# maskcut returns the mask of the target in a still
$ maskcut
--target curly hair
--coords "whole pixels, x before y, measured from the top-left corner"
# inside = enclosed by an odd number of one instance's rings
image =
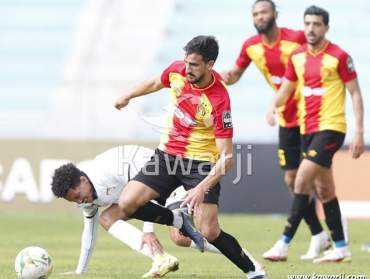
[[[82,174],[80,170],[73,164],[72,163],[68,163],[68,164],[63,165],[55,170],[52,180],[52,188],[51,188],[54,195],[59,198],[61,197],[65,197],[66,194],[69,189],[73,189],[74,188],[80,184],[80,177]]]

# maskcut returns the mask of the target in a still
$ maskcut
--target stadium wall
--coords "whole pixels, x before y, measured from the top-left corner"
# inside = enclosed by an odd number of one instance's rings
[[[55,168],[68,161],[72,161],[76,163],[82,163],[93,158],[98,154],[109,148],[122,144],[132,144],[141,145],[152,148],[156,146],[155,142],[147,142],[127,141],[123,142],[113,141],[76,141],[46,140],[0,140],[0,203],[9,202],[14,202],[19,198],[25,197],[29,202],[38,203],[49,203],[53,201],[53,196],[50,190],[51,176]],[[276,146],[272,144],[235,144],[234,149],[235,166],[225,177],[222,182],[222,192],[219,211],[231,213],[283,214],[288,212],[290,205],[290,197],[283,181],[283,174],[277,165]],[[366,170],[370,163],[370,153],[369,149],[359,160],[352,160],[347,150],[341,150],[335,158],[334,167],[334,175],[337,185],[337,192],[340,199],[343,213],[348,217],[363,218],[370,218],[370,189],[366,184],[370,179],[370,173]]]

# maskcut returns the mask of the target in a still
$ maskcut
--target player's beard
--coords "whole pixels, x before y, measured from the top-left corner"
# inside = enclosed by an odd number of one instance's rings
[[[274,18],[270,18],[266,23],[261,26],[257,26],[255,23],[254,25],[256,29],[259,34],[265,34],[269,32],[273,27],[275,23],[275,19]]]
[[[188,79],[189,83],[194,84],[196,84],[202,81],[204,77],[204,74],[202,75],[198,77],[197,77],[193,75],[190,76],[194,78],[191,80]]]
[[[322,36],[318,36],[316,34],[313,40],[309,40],[308,38],[307,42],[308,44],[314,47],[315,47],[321,44],[321,43],[324,39],[326,37]]]

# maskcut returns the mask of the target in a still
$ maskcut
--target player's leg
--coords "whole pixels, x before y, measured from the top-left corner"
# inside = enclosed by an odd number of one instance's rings
[[[292,196],[294,195],[294,185],[297,172],[301,159],[301,154],[300,150],[301,144],[301,139],[299,127],[287,128],[283,127],[279,127],[279,161],[281,168],[285,171],[284,178],[286,184]],[[316,258],[321,250],[330,246],[329,237],[323,229],[316,212],[316,206],[314,194],[312,194],[312,198],[310,199],[310,203],[303,217],[310,230],[312,236],[311,239],[309,248],[306,254],[300,258],[306,260]]]
[[[195,218],[196,223],[199,227],[200,230],[206,239],[213,245],[226,257],[247,275],[247,278],[255,278],[261,279],[266,278],[263,268],[251,257],[249,253],[244,250],[233,236],[221,230],[218,221],[218,205],[214,203],[202,203],[198,212],[198,214]]]
[[[153,259],[156,254],[158,254],[158,251],[153,251],[154,253],[152,255],[151,250],[147,245],[142,246],[143,232],[127,222],[122,220],[123,214],[117,204],[113,204],[102,212],[99,218],[99,221],[103,228],[110,234],[134,250],[140,253]]]
[[[170,175],[168,163],[163,152],[156,150],[155,154],[147,164],[143,168],[125,187],[121,194],[118,204],[123,213],[123,219],[134,218],[145,221],[162,224],[175,227],[181,230],[181,232],[192,239],[197,245],[200,251],[203,252],[204,242],[204,238],[196,229],[193,225],[191,217],[184,212],[172,211],[164,207],[148,201],[159,198],[165,200],[175,188],[181,185],[175,175]]]
[[[166,201],[165,205],[168,209],[173,210],[179,210],[182,203],[185,197],[187,192],[184,188],[185,187],[181,186],[179,187],[173,191]],[[186,237],[180,233],[178,229],[174,227],[170,227],[169,230],[170,237],[173,242],[177,245],[183,247],[190,247],[196,249],[198,249],[195,243],[190,238]],[[218,249],[205,240],[205,243],[204,250],[208,252],[216,253],[220,253]]]
[[[335,193],[335,186],[333,177],[332,173],[332,169],[328,169],[319,175],[316,179],[316,187],[318,188],[317,192],[320,199],[323,205],[325,216],[325,220],[327,225],[331,232],[331,237],[333,241],[335,246],[333,250],[328,253],[321,258],[315,260],[314,262],[318,263],[327,262],[336,262],[351,261],[351,254],[346,243],[342,221],[341,213],[338,200]]]
[[[122,220],[123,215],[122,211],[117,204],[113,204],[102,212],[99,219],[101,225],[111,235],[134,250],[152,259],[153,262],[151,270],[143,276],[144,278],[148,277],[152,277],[155,275],[160,275],[162,276],[171,271],[177,271],[179,264],[177,258],[165,252],[161,252],[150,247],[146,244],[142,245],[144,233],[132,225]]]
[[[310,193],[312,192],[312,188],[313,182],[317,175],[320,170],[320,166],[313,162],[306,159],[304,159],[301,163],[298,169],[297,176],[295,182],[295,189],[292,206],[290,211],[290,215],[287,221],[287,225],[285,226],[283,234],[280,240],[269,250],[263,254],[263,257],[268,260],[275,261],[286,261],[288,254],[288,249],[290,241],[292,240],[298,228],[298,227],[306,212],[306,211],[310,204]]]

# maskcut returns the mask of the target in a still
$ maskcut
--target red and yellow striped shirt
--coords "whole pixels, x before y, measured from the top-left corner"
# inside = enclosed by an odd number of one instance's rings
[[[346,133],[345,100],[345,83],[355,79],[357,76],[351,57],[343,50],[333,43],[328,42],[321,51],[315,54],[310,52],[307,45],[304,45],[295,51],[290,58],[285,76],[289,81],[298,81],[297,88],[299,89],[300,101],[299,105],[300,115],[300,129],[302,134],[308,134],[325,130],[332,130]]]
[[[249,65],[252,60],[261,72],[270,86],[271,86],[276,93],[279,88],[285,72],[289,57],[292,53],[295,50],[307,41],[306,40],[303,31],[297,31],[284,28],[280,28],[278,40],[272,45],[266,44],[263,40],[262,35],[258,34],[246,40],[242,47],[241,51],[235,65],[243,69],[249,66]],[[298,126],[298,115],[296,95],[292,93],[288,101],[285,106],[279,108],[279,124],[280,126],[289,128]]]
[[[216,162],[218,158],[218,150],[215,140],[217,138],[232,138],[233,134],[233,129],[231,116],[230,101],[228,93],[220,75],[216,72],[212,70],[213,79],[212,83],[206,88],[195,88],[186,80],[185,65],[184,61],[177,61],[172,64],[162,73],[161,78],[162,84],[166,87],[170,88],[171,102],[168,112],[166,124],[161,136],[160,144],[158,148],[167,153],[173,155],[196,160]]]

